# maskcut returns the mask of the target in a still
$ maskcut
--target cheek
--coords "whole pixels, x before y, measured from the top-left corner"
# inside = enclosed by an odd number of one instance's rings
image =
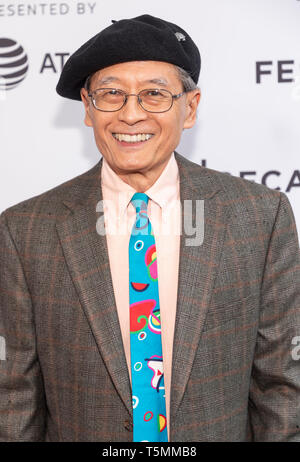
[[[102,154],[108,151],[108,144],[106,140],[106,137],[102,130],[101,130],[97,127],[93,126],[94,136],[95,142],[98,149]]]
[[[176,140],[180,139],[181,134],[182,132],[184,120],[184,114],[183,116],[181,112],[176,112],[169,118],[170,119],[163,124],[162,125],[162,134],[165,141],[170,144]]]
[[[110,132],[109,134],[106,129],[107,124],[105,120],[100,119],[100,120],[97,118],[93,118],[92,122],[95,139],[102,145],[107,144],[107,140],[109,139]]]

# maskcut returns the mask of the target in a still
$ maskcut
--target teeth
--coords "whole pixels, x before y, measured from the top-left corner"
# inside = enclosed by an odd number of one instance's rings
[[[116,139],[120,141],[131,142],[137,142],[149,140],[153,135],[151,134],[143,134],[131,135],[127,134],[113,133],[113,135]]]

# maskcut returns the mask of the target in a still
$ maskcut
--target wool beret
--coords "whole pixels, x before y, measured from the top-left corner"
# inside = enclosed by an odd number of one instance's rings
[[[57,93],[64,97],[80,101],[80,91],[87,77],[101,69],[116,64],[131,61],[143,61],[150,60],[167,62],[178,66],[187,71],[195,83],[198,81],[201,63],[200,53],[196,45],[188,34],[180,27],[172,23],[150,15],[142,15],[134,18],[115,21],[109,26],[90,39],[71,55],[64,66],[56,88]]]

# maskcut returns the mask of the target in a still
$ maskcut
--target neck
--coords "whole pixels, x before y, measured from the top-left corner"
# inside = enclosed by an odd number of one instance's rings
[[[167,164],[169,160],[168,158],[164,163],[160,164],[157,168],[144,172],[137,172],[129,173],[125,174],[121,173],[118,174],[122,180],[133,188],[138,192],[144,192],[150,188],[157,180],[160,176]]]

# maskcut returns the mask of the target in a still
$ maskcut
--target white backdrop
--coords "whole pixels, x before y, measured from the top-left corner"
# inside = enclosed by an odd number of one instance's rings
[[[64,60],[89,38],[111,23],[111,19],[119,20],[147,13],[176,23],[185,29],[199,46],[202,62],[199,84],[202,94],[197,123],[193,129],[184,132],[178,152],[197,163],[261,183],[265,180],[267,186],[286,192],[292,204],[299,231],[300,227],[300,56],[299,52],[300,34],[300,0],[172,0],[144,2],[135,0],[88,1],[67,0],[63,2],[0,1],[0,83],[0,166],[0,212],[12,205],[43,192],[87,170],[99,160],[100,156],[94,143],[92,130],[83,125],[83,104],[62,98],[56,94],[55,89]],[[4,77],[14,73],[25,75],[24,79],[7,91],[4,86],[22,77]],[[12,57],[6,54],[17,49],[23,47]],[[257,77],[256,69],[264,73]]]

